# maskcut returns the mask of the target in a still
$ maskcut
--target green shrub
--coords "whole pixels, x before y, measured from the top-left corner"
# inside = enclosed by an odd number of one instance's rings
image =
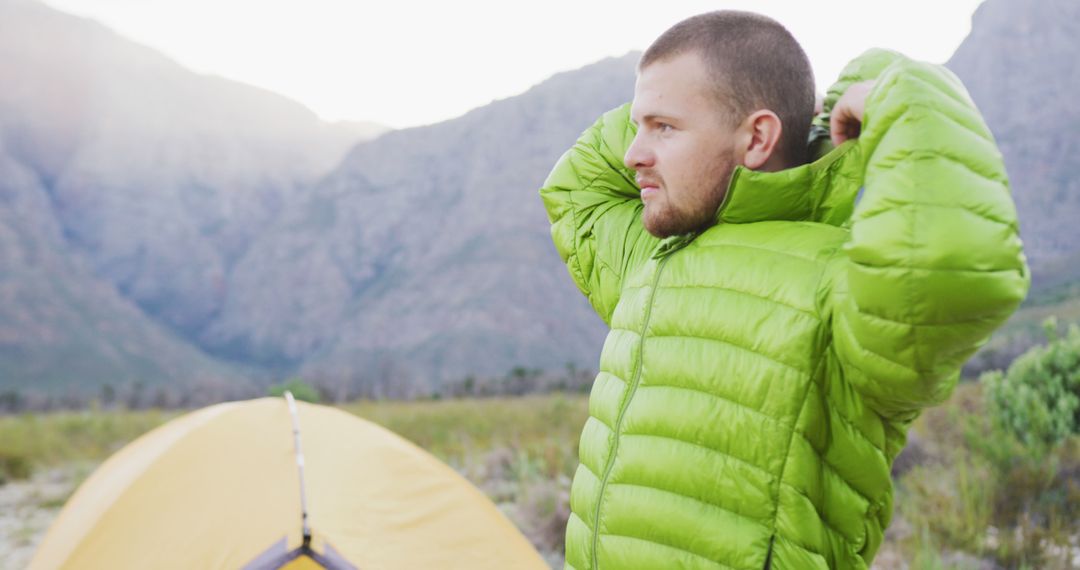
[[[1049,343],[1045,346],[1033,347],[1015,360],[1004,374],[999,371],[985,373],[980,380],[986,385],[987,409],[994,424],[1005,432],[1013,435],[1037,455],[1041,455],[1073,434],[1080,433],[1080,344],[1080,328],[1073,324],[1064,337],[1058,337],[1056,320],[1052,318],[1044,323]]]
[[[1069,550],[1080,508],[1080,487],[1077,476],[1080,472],[1080,385],[1080,327],[1072,325],[1064,336],[1059,335],[1057,321],[1052,317],[1043,324],[1048,344],[1031,348],[1012,363],[1006,372],[989,372],[979,378],[984,389],[986,417],[970,416],[967,433],[968,446],[994,467],[995,479],[993,526],[997,530],[992,549],[995,559],[1010,568],[1066,568],[1071,566],[1054,553],[1061,549]]]
[[[32,472],[32,464],[31,459],[26,452],[17,450],[0,448],[0,486],[11,480],[17,480],[29,478]]]
[[[321,399],[317,389],[300,378],[292,378],[284,383],[272,386],[268,390],[268,395],[272,397],[279,397],[283,396],[285,391],[290,391],[296,400],[314,403],[320,403]]]

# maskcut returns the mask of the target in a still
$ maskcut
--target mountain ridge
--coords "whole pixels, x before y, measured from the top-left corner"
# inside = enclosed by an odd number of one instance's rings
[[[357,144],[330,132],[306,108],[278,107],[278,99],[248,104],[255,91],[231,85],[219,99],[218,79],[193,78],[137,49],[135,67],[116,62],[115,53],[128,54],[112,32],[80,32],[110,38],[104,47],[35,46],[15,22],[15,5],[49,22],[50,12],[30,0],[0,0],[0,81],[21,86],[0,95],[0,184],[0,296],[23,300],[0,310],[0,389],[41,384],[62,388],[66,383],[44,373],[58,349],[21,329],[38,319],[62,345],[66,337],[101,363],[78,381],[93,390],[112,376],[135,380],[141,374],[182,390],[198,376],[229,385],[299,374],[339,397],[428,395],[469,376],[499,377],[514,369],[593,368],[607,329],[574,286],[551,243],[547,219],[536,191],[557,159],[600,114],[631,99],[637,52],[552,76],[526,91],[437,124],[389,132]],[[947,64],[963,80],[997,138],[1010,173],[1040,304],[1080,290],[1080,224],[1080,183],[1073,161],[1080,153],[1080,116],[1069,99],[1080,87],[1075,62],[1061,59],[1080,48],[1077,5],[1064,0],[1049,0],[1037,9],[1018,0],[986,0],[973,16],[972,32]],[[55,86],[85,91],[76,104],[65,106]]]
[[[351,125],[324,125],[305,107],[262,89],[189,72],[159,53],[126,40],[94,21],[62,13],[31,0],[4,0],[0,2],[0,112],[0,146],[6,175],[0,184],[0,232],[7,255],[1,268],[7,297],[22,300],[0,312],[0,378],[0,390],[55,391],[63,384],[93,391],[106,384],[143,382],[149,385],[244,384],[251,375],[240,366],[213,359],[185,337],[188,316],[214,313],[214,295],[230,265],[264,224],[275,216],[273,205],[328,171],[361,134]],[[25,328],[28,317],[39,330],[36,337]],[[113,333],[98,334],[100,324]]]

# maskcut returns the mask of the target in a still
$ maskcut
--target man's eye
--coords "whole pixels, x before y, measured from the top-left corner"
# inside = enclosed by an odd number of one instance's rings
[[[671,125],[666,123],[657,123],[657,129],[662,132],[668,132],[674,129],[675,128]]]

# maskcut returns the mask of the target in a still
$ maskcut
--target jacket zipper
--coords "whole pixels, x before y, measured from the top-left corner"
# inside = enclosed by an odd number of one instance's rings
[[[614,442],[608,458],[598,495],[593,524],[592,557],[592,570],[598,570],[598,544],[601,508],[604,498],[609,477],[619,448],[621,423],[640,382],[643,367],[644,343],[661,273],[664,266],[670,257],[665,255],[659,262],[653,281],[652,288],[643,323],[639,344],[638,361],[633,381],[616,421],[614,428]]]

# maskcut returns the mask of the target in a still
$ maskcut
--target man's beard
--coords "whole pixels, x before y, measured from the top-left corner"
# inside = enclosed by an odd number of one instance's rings
[[[666,188],[662,201],[646,206],[642,213],[642,219],[645,230],[656,237],[662,238],[694,232],[702,231],[715,223],[717,211],[724,199],[734,167],[733,160],[719,167],[723,173],[719,178],[722,182],[709,190],[693,197],[691,203],[685,205],[685,209],[676,209],[672,204]]]

